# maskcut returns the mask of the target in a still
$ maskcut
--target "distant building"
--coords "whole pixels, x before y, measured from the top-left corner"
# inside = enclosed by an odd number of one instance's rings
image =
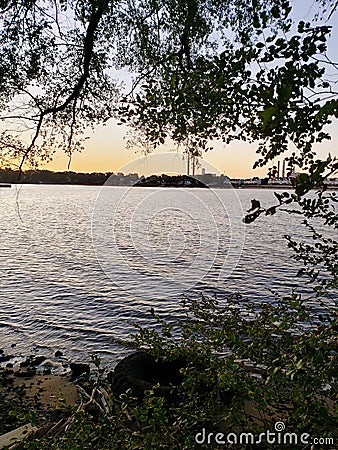
[[[279,178],[275,178],[271,179],[268,180],[268,185],[290,185],[291,183],[290,179],[285,177],[284,178],[280,177]]]

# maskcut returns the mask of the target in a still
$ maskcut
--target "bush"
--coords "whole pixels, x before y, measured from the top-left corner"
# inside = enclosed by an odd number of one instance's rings
[[[226,439],[232,433],[251,433],[258,439],[259,434],[271,430],[275,431],[275,422],[284,422],[285,432],[301,434],[308,433],[311,437],[336,438],[334,434],[338,428],[336,399],[337,395],[337,358],[336,354],[337,316],[329,307],[321,317],[315,316],[313,310],[297,295],[277,300],[275,304],[263,304],[260,310],[249,304],[243,304],[240,296],[230,297],[223,306],[216,299],[202,296],[200,300],[186,299],[183,306],[187,316],[173,327],[152,311],[152,316],[158,327],[154,329],[137,327],[139,332],[134,336],[135,347],[148,351],[156,357],[170,361],[183,356],[187,365],[182,369],[183,379],[179,401],[174,404],[155,394],[154,390],[147,390],[142,401],[132,396],[130,391],[114,399],[108,380],[102,376],[102,370],[97,359],[98,376],[91,386],[92,394],[87,393],[87,401],[74,410],[61,434],[26,443],[25,448],[98,449],[189,449],[202,447],[195,442],[195,435],[205,429],[207,433],[223,433]],[[212,439],[206,448],[276,448],[276,445],[233,444],[227,447],[219,446]],[[88,404],[97,404],[99,413],[96,421],[89,413]],[[295,449],[295,444],[283,445],[283,449]]]

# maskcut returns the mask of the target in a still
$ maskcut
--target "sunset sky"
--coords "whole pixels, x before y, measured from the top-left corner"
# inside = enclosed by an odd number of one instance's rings
[[[73,155],[70,170],[82,172],[116,172],[121,171],[125,172],[124,166],[131,162],[140,158],[144,155],[140,151],[136,152],[126,148],[126,143],[124,139],[126,128],[117,125],[112,121],[107,126],[98,128],[93,134],[91,139],[87,141],[85,151]],[[222,143],[216,142],[213,150],[205,154],[203,159],[223,173],[231,177],[240,177],[265,176],[267,172],[267,168],[261,168],[253,170],[252,167],[257,156],[255,152],[257,145],[243,142],[235,142],[229,145],[225,145]],[[338,127],[336,123],[335,126],[331,126],[332,140],[328,142],[318,145],[318,156],[324,156],[328,153],[338,156]],[[52,163],[48,164],[45,168],[57,171],[62,171],[67,170],[68,158],[61,153],[56,155]],[[167,152],[172,152],[175,156],[175,151],[174,146],[164,145],[153,153]],[[165,170],[166,166],[164,162],[159,165],[157,171],[161,172]],[[145,171],[141,173],[141,166],[138,171],[140,175],[150,175]],[[292,148],[290,145],[290,153]],[[278,159],[282,160],[282,156]]]
[[[128,163],[142,157],[142,153],[127,149],[125,138],[127,127],[119,126],[112,118],[105,127],[99,127],[91,134],[91,138],[85,144],[85,152],[74,154],[71,163],[71,170],[89,172],[104,172],[108,171],[115,172],[119,171]],[[241,142],[234,142],[227,146],[220,142],[215,142],[213,150],[204,155],[204,159],[211,164],[221,172],[231,177],[241,177],[266,176],[267,168],[253,170],[252,167],[257,157],[255,151],[258,145]],[[338,124],[336,123],[328,128],[333,139],[317,147],[318,155],[322,157],[329,154],[338,156]],[[308,0],[296,1],[292,15],[295,21],[304,20],[311,20],[315,3]],[[333,61],[338,61],[338,49],[336,44],[338,40],[338,12],[329,23],[333,25],[333,31],[329,46],[329,55]],[[52,162],[44,167],[52,170],[61,171],[67,170],[68,158],[62,154],[57,154]],[[174,146],[168,144],[160,147],[155,153],[175,151]],[[165,167],[162,163],[158,170],[163,171]],[[290,154],[293,149],[290,145]]]

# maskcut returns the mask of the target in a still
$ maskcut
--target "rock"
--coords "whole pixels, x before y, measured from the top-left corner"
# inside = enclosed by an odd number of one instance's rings
[[[0,375],[0,388],[2,388],[10,385],[13,383],[13,379],[12,374],[13,374],[13,370],[12,370],[1,368]],[[1,403],[0,405],[0,410],[1,408]],[[1,416],[0,414],[0,418],[1,420]],[[1,391],[0,394],[1,396]]]
[[[28,367],[30,365],[30,361],[29,356],[28,358],[20,363],[20,367]]]
[[[32,358],[30,362],[31,366],[37,366],[43,363],[47,358],[44,356],[38,356],[34,358]]]
[[[30,378],[36,375],[36,371],[33,369],[27,369],[29,370],[15,372],[15,376],[17,377],[24,378]]]
[[[3,355],[5,356],[0,356],[0,363],[3,362],[4,362],[8,361],[14,357],[13,355]]]
[[[55,357],[59,357],[63,356],[63,352],[62,352],[59,350],[58,349],[55,353]]]
[[[12,377],[8,376],[6,377],[4,377],[1,381],[1,385],[4,387],[8,387],[8,386],[13,384],[14,383],[14,379]]]
[[[73,379],[85,373],[88,374],[90,373],[90,367],[88,364],[80,363],[71,363],[70,366],[70,368],[72,372],[72,377]]]
[[[34,355],[30,355],[32,356],[26,357],[28,358],[24,361],[20,363],[20,367],[34,367],[39,365],[46,360],[46,357],[44,356],[38,356],[34,357]]]

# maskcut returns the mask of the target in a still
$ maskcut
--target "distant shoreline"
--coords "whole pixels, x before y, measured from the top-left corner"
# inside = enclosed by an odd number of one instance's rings
[[[212,173],[197,174],[192,176],[183,174],[179,175],[158,174],[145,177],[135,173],[124,174],[119,172],[117,173],[108,172],[104,173],[98,172],[87,173],[67,171],[63,172],[54,172],[47,170],[32,170],[20,173],[18,170],[0,169],[0,185],[14,185],[18,184],[67,185],[102,186],[102,185],[117,186],[128,186],[161,187],[222,188],[228,188],[232,186],[233,188],[254,189],[292,189],[292,178],[283,177],[274,179],[254,177],[250,178],[239,178],[229,177],[223,174],[219,175]],[[326,181],[328,188],[333,189],[338,189],[338,178],[333,178]]]
[[[50,183],[34,182],[20,182],[18,183],[9,183],[13,186],[33,185],[40,186],[84,186],[101,187],[105,184],[96,184],[74,183]],[[231,184],[232,188],[237,190],[245,189],[245,190],[249,189],[258,190],[256,189],[270,190],[283,189],[292,190],[294,186],[281,184],[279,185],[244,185],[238,186]],[[195,189],[202,188],[204,187],[192,186],[151,186],[143,185],[145,186],[135,185],[122,184],[120,185],[109,185],[109,187],[130,187],[161,188],[171,188],[175,189],[180,188],[190,188]],[[231,188],[229,185],[223,187],[219,186],[208,185],[207,187],[211,189],[222,189],[222,190]],[[326,189],[329,190],[338,190],[338,186],[327,186]],[[7,189],[10,186],[6,186]]]

